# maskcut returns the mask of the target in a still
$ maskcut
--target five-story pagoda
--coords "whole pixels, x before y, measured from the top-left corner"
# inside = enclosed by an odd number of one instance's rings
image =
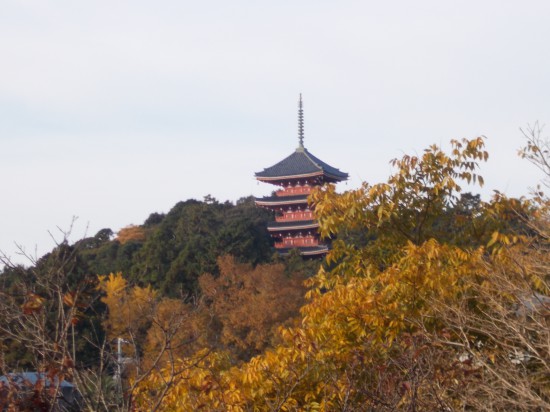
[[[303,108],[302,98],[300,94],[298,115],[299,137],[299,144],[295,152],[278,163],[255,174],[257,180],[280,186],[273,196],[256,198],[256,204],[274,211],[276,215],[275,221],[268,225],[268,230],[275,241],[275,246],[279,253],[286,254],[292,249],[299,249],[302,256],[321,256],[328,252],[328,245],[319,240],[318,223],[314,220],[312,211],[308,205],[307,198],[313,188],[328,183],[335,183],[346,180],[348,175],[322,161],[310,153],[303,145],[304,133]]]

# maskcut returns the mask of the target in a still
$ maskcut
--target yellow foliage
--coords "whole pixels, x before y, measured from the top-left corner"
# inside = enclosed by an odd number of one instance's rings
[[[372,186],[366,183],[359,189],[337,195],[333,186],[323,187],[311,196],[324,236],[340,234],[326,260],[327,265],[308,281],[307,304],[301,308],[302,319],[300,325],[279,328],[280,344],[243,364],[231,366],[224,354],[205,350],[178,360],[177,375],[168,366],[140,382],[136,405],[141,411],[150,409],[159,386],[172,382],[158,410],[171,411],[223,411],[448,410],[461,410],[481,399],[475,406],[501,402],[502,396],[488,397],[489,390],[507,370],[512,380],[521,369],[510,369],[509,348],[531,340],[543,346],[550,341],[548,320],[543,309],[538,316],[541,299],[536,293],[548,292],[548,265],[542,270],[532,262],[548,262],[547,244],[537,237],[537,250],[519,233],[500,232],[493,223],[513,210],[528,211],[529,205],[497,198],[492,205],[483,205],[481,224],[487,236],[474,245],[466,240],[453,238],[448,227],[437,228],[437,220],[460,191],[459,181],[484,183],[476,171],[478,163],[487,159],[482,137],[471,140],[453,141],[450,156],[433,145],[420,156],[407,156],[392,162],[398,171],[385,183]],[[526,379],[535,389],[530,392],[529,384],[514,393],[514,386],[504,381],[502,394],[512,393],[512,398],[533,392],[534,405],[548,405],[547,353],[540,349],[541,362],[534,364],[541,375]],[[204,277],[202,286],[208,295],[221,288],[213,277]],[[532,326],[525,322],[518,328],[518,309],[522,305]],[[377,235],[368,242],[358,242],[365,233]],[[486,244],[490,249],[502,244],[499,253],[487,253]]]
[[[342,393],[350,388],[345,379],[346,366],[355,364],[359,358],[362,365],[368,365],[383,359],[390,359],[400,336],[415,329],[411,319],[429,318],[435,316],[429,303],[434,296],[451,301],[467,290],[465,278],[484,273],[482,251],[466,253],[457,248],[438,244],[434,239],[419,246],[408,243],[399,262],[374,277],[353,277],[333,285],[329,291],[324,289],[325,283],[321,275],[311,282],[317,286],[310,294],[312,301],[302,309],[303,319],[300,327],[282,328],[280,333],[284,343],[243,365],[223,371],[211,364],[201,363],[201,367],[191,367],[163,403],[163,410],[175,410],[185,404],[184,410],[195,410],[202,405],[208,405],[207,410],[248,410],[251,406],[257,410],[338,410],[343,404]],[[442,326],[435,320],[426,323],[426,327]],[[220,405],[212,403],[215,398]],[[193,362],[191,357],[185,362]]]
[[[104,276],[99,276],[99,287],[105,294],[100,300],[107,305],[109,316],[103,323],[110,340],[118,338],[123,338],[132,341],[136,338],[139,330],[147,326],[151,318],[151,312],[153,308],[158,294],[149,286],[143,288],[136,286],[129,288],[127,283],[121,272],[115,274],[111,273],[108,277]]]
[[[246,359],[247,355],[259,353],[267,347],[276,333],[276,327],[285,322],[290,322],[292,315],[297,315],[300,307],[304,302],[305,287],[303,285],[304,277],[295,274],[290,277],[286,275],[282,264],[273,264],[252,266],[248,264],[238,263],[232,256],[223,256],[218,259],[220,274],[217,278],[209,274],[204,274],[199,277],[199,285],[212,313],[221,325],[220,338],[222,343],[233,348],[235,353]]]
[[[122,272],[117,272],[116,274],[110,273],[108,277],[104,275],[98,276],[99,282],[98,288],[104,292],[109,296],[117,296],[125,290],[127,286],[127,281],[123,277]]]

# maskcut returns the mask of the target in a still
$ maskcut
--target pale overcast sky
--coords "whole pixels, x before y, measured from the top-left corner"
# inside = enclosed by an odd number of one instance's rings
[[[254,181],[254,174],[287,156],[297,147],[297,98],[303,92],[305,113],[305,145],[314,155],[350,174],[350,181],[340,189],[355,188],[364,180],[374,183],[384,180],[391,172],[388,161],[405,153],[419,153],[432,142],[446,146],[449,139],[487,135],[490,160],[481,170],[486,180],[485,198],[495,188],[513,196],[523,195],[540,177],[536,170],[515,155],[522,142],[519,128],[533,122],[550,123],[550,2],[546,0],[406,1],[189,1],[133,1],[4,0],[0,2],[0,171],[2,186],[0,202],[0,249],[18,261],[14,241],[41,255],[53,247],[48,231],[57,236],[57,227],[67,229],[73,216],[77,216],[73,240],[107,227],[115,231],[129,224],[141,224],[151,212],[167,212],[178,201],[211,195],[223,201],[270,193],[271,187]]]

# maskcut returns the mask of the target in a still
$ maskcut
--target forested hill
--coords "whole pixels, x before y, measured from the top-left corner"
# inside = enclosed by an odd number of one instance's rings
[[[282,260],[275,252],[266,225],[273,217],[270,211],[256,207],[253,197],[240,198],[236,203],[218,201],[208,195],[203,201],[189,200],[178,202],[167,214],[153,213],[140,225],[130,225],[114,233],[109,227],[72,244],[64,241],[28,267],[7,265],[0,274],[0,287],[4,301],[0,303],[0,312],[5,314],[4,326],[0,326],[0,339],[3,343],[0,370],[42,370],[49,367],[40,348],[37,352],[34,343],[58,330],[59,312],[67,315],[66,324],[60,328],[70,327],[73,335],[71,354],[79,368],[100,370],[102,355],[110,370],[102,371],[112,376],[112,365],[115,348],[111,346],[118,336],[132,342],[137,354],[145,352],[155,339],[153,326],[163,315],[191,319],[194,327],[183,328],[190,336],[179,337],[180,355],[187,356],[200,345],[226,350],[235,362],[249,359],[269,347],[278,327],[292,321],[304,301],[305,288],[302,281],[318,272],[320,261],[304,260],[295,252]],[[59,347],[66,347],[68,335],[62,334],[56,337],[62,340],[51,347],[51,356],[58,357]],[[44,314],[43,323],[27,327],[28,315]],[[163,319],[178,331],[177,323]],[[141,313],[134,320],[129,312]],[[106,284],[116,285],[114,293]],[[75,308],[75,315],[67,308]]]
[[[242,198],[234,204],[230,202],[221,203],[207,195],[203,201],[188,200],[177,203],[167,214],[152,213],[141,226],[131,226],[119,231],[118,236],[111,240],[112,232],[108,229],[101,230],[93,237],[81,240],[74,246],[82,249],[81,257],[92,274],[107,274],[113,272],[123,272],[126,278],[133,283],[150,284],[164,294],[172,296],[196,292],[197,277],[203,273],[217,273],[216,259],[223,255],[231,255],[243,262],[256,264],[268,261],[272,255],[271,241],[266,229],[267,223],[271,218],[270,212],[255,206],[253,197]]]
[[[273,254],[270,237],[266,230],[267,222],[272,218],[270,212],[255,206],[253,197],[242,198],[234,204],[230,202],[219,202],[208,195],[203,201],[189,200],[179,202],[166,214],[152,213],[142,225],[125,227],[116,234],[110,229],[103,229],[93,236],[81,240],[72,245],[62,245],[58,248],[67,248],[76,256],[75,273],[90,274],[107,274],[120,271],[132,284],[150,284],[165,295],[176,296],[196,293],[197,277],[204,273],[218,274],[216,259],[223,255],[233,255],[239,262],[255,264],[269,261]],[[47,263],[58,250],[41,257],[39,265]]]

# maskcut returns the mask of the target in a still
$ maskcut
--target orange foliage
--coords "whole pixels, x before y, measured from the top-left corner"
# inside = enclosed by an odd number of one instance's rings
[[[147,332],[146,341],[144,345],[144,365],[147,367],[154,362],[160,353],[164,353],[160,360],[167,362],[169,357],[182,357],[190,355],[199,348],[204,347],[205,343],[204,338],[204,329],[208,321],[204,313],[198,310],[196,306],[191,303],[187,303],[179,299],[164,298],[157,303],[152,320],[151,325]]]
[[[225,256],[218,259],[220,274],[217,278],[209,274],[204,274],[199,277],[199,284],[214,317],[221,324],[221,343],[232,349],[239,357],[244,358],[259,353],[269,345],[276,334],[276,329],[298,315],[298,311],[304,302],[305,288],[303,284],[304,276],[286,276],[283,264],[258,265],[255,269],[250,265],[236,262],[232,256]]]
[[[146,234],[144,228],[134,225],[130,225],[121,229],[117,234],[117,239],[122,245],[130,241],[144,241],[146,238]]]

